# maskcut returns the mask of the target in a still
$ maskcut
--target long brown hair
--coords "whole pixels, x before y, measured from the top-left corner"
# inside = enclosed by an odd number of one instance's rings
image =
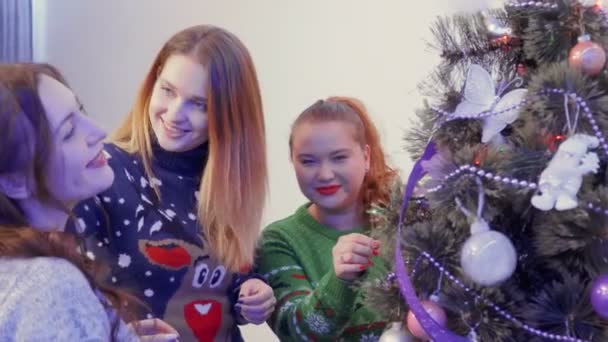
[[[4,133],[0,135],[0,175],[9,175],[17,172],[31,176],[33,180],[30,185],[33,189],[32,193],[40,202],[55,206],[67,212],[67,208],[54,198],[49,191],[43,171],[48,161],[48,157],[53,146],[51,129],[38,93],[38,86],[40,75],[45,74],[68,86],[58,70],[48,64],[0,64],[0,127],[4,127]],[[137,303],[134,297],[102,284],[101,279],[103,270],[100,265],[85,257],[78,249],[84,246],[74,235],[60,231],[50,232],[43,232],[30,227],[27,219],[17,202],[0,191],[0,257],[18,257],[23,258],[46,257],[56,257],[65,259],[77,267],[85,276],[93,290],[99,290],[109,301],[120,317],[128,321],[134,317],[133,311],[127,310],[125,303]],[[118,318],[112,322],[113,339],[118,325]],[[106,301],[100,300],[103,306],[108,307]]]
[[[372,204],[383,207],[388,206],[392,187],[397,179],[398,174],[386,161],[385,155],[382,149],[378,132],[374,124],[370,118],[363,103],[357,99],[348,97],[330,97],[325,100],[318,100],[300,114],[292,125],[289,143],[290,151],[292,151],[293,134],[296,128],[304,123],[335,122],[343,122],[352,124],[355,129],[354,139],[363,149],[367,144],[370,149],[370,162],[369,169],[365,176],[359,195],[362,213],[363,217],[368,220],[367,212]]]
[[[209,154],[208,161],[202,176],[197,214],[207,240],[213,247],[213,254],[232,271],[237,271],[252,264],[267,191],[267,176],[265,132],[261,96],[255,69],[249,52],[239,39],[225,30],[214,26],[202,25],[188,28],[176,34],[168,40],[157,55],[144,80],[134,105],[126,120],[111,138],[118,146],[131,153],[139,153],[143,159],[145,172],[149,178],[153,177],[151,166],[153,133],[148,114],[150,99],[157,78],[169,57],[175,55],[182,55],[191,57],[205,67],[209,74],[209,85],[207,94],[208,108]],[[162,197],[159,189],[155,187],[156,193]]]

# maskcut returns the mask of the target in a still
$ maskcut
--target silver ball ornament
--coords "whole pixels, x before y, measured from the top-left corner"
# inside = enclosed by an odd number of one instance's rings
[[[486,286],[493,286],[509,278],[515,270],[517,262],[517,255],[514,247],[509,239],[502,233],[492,230],[477,233],[468,238],[463,247],[461,253],[461,265],[464,271],[472,280],[481,285]]]

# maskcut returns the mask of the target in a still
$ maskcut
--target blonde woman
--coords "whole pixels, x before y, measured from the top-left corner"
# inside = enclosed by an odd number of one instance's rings
[[[177,33],[165,43],[153,62],[144,80],[132,110],[105,148],[110,157],[109,163],[117,175],[112,187],[98,196],[95,201],[83,202],[77,209],[77,228],[94,233],[90,252],[97,257],[107,259],[112,266],[111,283],[131,288],[150,308],[149,316],[161,317],[178,330],[182,339],[204,341],[233,341],[242,339],[236,323],[263,323],[273,312],[275,301],[271,288],[258,277],[250,275],[267,187],[265,134],[261,98],[253,62],[245,46],[232,34],[220,28],[202,25],[189,28]]]

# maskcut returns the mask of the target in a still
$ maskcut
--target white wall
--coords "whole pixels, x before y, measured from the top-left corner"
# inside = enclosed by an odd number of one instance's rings
[[[34,0],[35,30],[35,59],[55,64],[62,70],[92,116],[108,130],[114,129],[132,104],[138,85],[163,42],[178,30],[195,24],[208,23],[223,27],[238,35],[250,50],[256,65],[262,89],[266,118],[270,175],[270,200],[265,213],[265,224],[289,214],[305,200],[300,194],[288,158],[287,144],[290,124],[301,111],[315,100],[332,95],[357,96],[366,103],[381,132],[385,149],[396,166],[407,173],[412,165],[403,149],[402,136],[415,109],[423,102],[416,90],[416,85],[436,64],[439,58],[425,46],[431,37],[428,27],[437,15],[448,15],[457,10],[469,10],[482,7],[484,2],[495,4],[497,0],[432,0],[413,3],[405,0],[366,1],[362,0],[319,0],[297,1],[275,0],[230,0],[216,1],[194,0],[107,0],[93,1],[71,0]],[[268,327],[246,327],[245,338],[252,341],[276,341]]]

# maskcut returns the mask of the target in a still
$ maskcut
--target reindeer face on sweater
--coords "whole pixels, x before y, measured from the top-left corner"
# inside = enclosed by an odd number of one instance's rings
[[[187,327],[173,326],[181,332],[190,331],[193,336],[181,336],[186,340],[210,341],[225,340],[225,336],[218,336],[218,332],[224,327],[232,325],[229,302],[226,295],[233,276],[227,272],[225,267],[214,260],[204,248],[182,240],[172,239],[165,239],[161,240],[139,240],[139,251],[148,259],[150,263],[171,271],[187,270],[181,281],[181,285],[167,304],[164,319],[170,324],[179,325],[186,321]]]

